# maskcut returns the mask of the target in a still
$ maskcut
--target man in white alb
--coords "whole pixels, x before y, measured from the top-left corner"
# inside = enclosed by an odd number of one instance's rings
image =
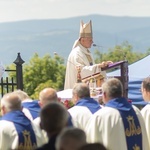
[[[36,149],[34,148],[39,147],[42,145],[46,143],[46,141],[40,129],[28,119],[22,111],[21,100],[18,95],[14,92],[6,94],[5,94],[1,100],[1,111],[2,117],[0,121],[0,150],[6,150],[15,149],[19,150]]]
[[[144,121],[142,116],[138,108],[132,106],[127,100],[126,98],[122,97],[123,93],[123,89],[122,84],[120,80],[115,78],[112,78],[105,81],[102,86],[103,96],[103,101],[105,104],[105,106],[94,114],[89,121],[86,129],[88,142],[93,142],[91,143],[98,142],[103,143],[105,147],[110,150],[150,150]]]
[[[65,80],[65,84],[64,89],[72,89],[74,85],[77,81],[77,67],[80,66],[81,70],[81,78],[84,78],[88,76],[92,75],[96,73],[101,72],[101,68],[106,67],[109,63],[113,63],[110,61],[108,61],[97,64],[94,64],[94,61],[89,50],[89,47],[90,49],[93,42],[92,27],[92,22],[90,21],[89,23],[85,24],[81,21],[80,28],[80,32],[78,40],[76,40],[74,44],[71,52],[69,55],[67,62],[66,73]],[[103,73],[105,77],[105,72],[103,72]]]

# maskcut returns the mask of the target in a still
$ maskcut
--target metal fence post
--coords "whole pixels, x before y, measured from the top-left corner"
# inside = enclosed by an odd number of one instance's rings
[[[17,89],[23,90],[23,77],[22,64],[24,63],[24,59],[23,61],[20,55],[20,54],[19,52],[15,61],[12,63],[16,64],[16,71],[17,85]]]

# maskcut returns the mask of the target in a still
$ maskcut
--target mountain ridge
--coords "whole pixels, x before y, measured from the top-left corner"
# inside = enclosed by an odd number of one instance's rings
[[[135,51],[141,52],[145,52],[149,48],[150,38],[150,30],[148,30],[150,27],[150,17],[126,17],[128,16],[121,17],[102,15],[98,15],[94,14],[90,15],[77,17],[58,19],[40,19],[19,21],[3,23],[0,23],[0,53],[1,51],[0,59],[4,64],[8,65],[13,62],[16,58],[18,52],[20,52],[22,58],[26,63],[33,57],[34,53],[38,53],[40,56],[44,56],[46,54],[54,55],[54,52],[56,52],[60,55],[66,60],[70,52],[73,44],[76,39],[78,39],[80,23],[80,20],[87,22],[92,19],[94,42],[104,48],[97,47],[101,50],[107,52],[108,48],[112,48],[117,44],[121,44],[122,42],[127,41],[132,45]],[[92,46],[91,51],[93,52],[95,48]]]

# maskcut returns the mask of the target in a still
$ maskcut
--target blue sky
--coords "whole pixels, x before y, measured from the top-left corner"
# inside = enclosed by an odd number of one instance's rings
[[[40,19],[65,18],[84,15],[95,14],[109,15],[116,16],[150,16],[150,0],[0,0],[0,22],[16,21],[21,20]]]

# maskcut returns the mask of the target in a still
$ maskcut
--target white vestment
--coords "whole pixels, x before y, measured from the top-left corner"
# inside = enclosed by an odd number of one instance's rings
[[[48,138],[47,134],[45,130],[41,129],[41,124],[40,126],[41,121],[40,117],[37,117],[37,118],[33,120],[33,123],[37,125],[41,130],[44,136],[46,141],[48,142]]]
[[[99,142],[103,144],[107,149],[112,150],[127,150],[126,137],[125,138],[124,127],[123,122],[120,114],[118,110],[110,107],[103,107],[103,108],[96,112],[89,121],[86,129],[87,139],[87,141],[92,143],[97,142]],[[143,149],[141,150],[150,150],[148,140],[146,131],[144,121],[140,112],[141,111],[134,107],[133,107],[136,113],[140,123],[142,131],[142,141]],[[132,147],[131,150],[133,149]]]
[[[90,63],[86,55],[88,55],[92,57],[90,52],[87,51],[87,48],[83,47],[81,44],[77,44],[79,45],[73,49],[72,50],[68,58],[67,62],[66,73],[65,80],[65,84],[64,89],[72,89],[74,85],[77,81],[77,71],[76,67],[79,66],[81,67],[81,78],[84,78],[88,76],[92,75],[101,71],[101,70],[96,63],[95,65],[93,60],[92,62],[93,64],[94,65],[90,65],[91,61]]]
[[[40,117],[38,117],[32,121],[40,128],[40,124],[41,120]]]
[[[0,123],[0,150],[4,150],[17,149],[18,145],[18,134],[14,125],[13,122],[8,121],[4,120],[1,120]],[[35,124],[31,123],[32,125],[32,127],[36,137],[37,147],[39,147],[46,143],[47,142],[44,137],[40,129]]]
[[[29,120],[33,121],[33,118],[30,112],[27,108],[22,108],[22,111]]]
[[[144,119],[147,133],[148,137],[149,145],[150,143],[150,104],[147,104],[141,111],[141,113]]]
[[[79,128],[85,130],[87,124],[90,118],[93,114],[91,112],[87,107],[81,106],[73,106],[72,108],[68,109],[69,112],[72,118],[72,121],[74,126]]]

